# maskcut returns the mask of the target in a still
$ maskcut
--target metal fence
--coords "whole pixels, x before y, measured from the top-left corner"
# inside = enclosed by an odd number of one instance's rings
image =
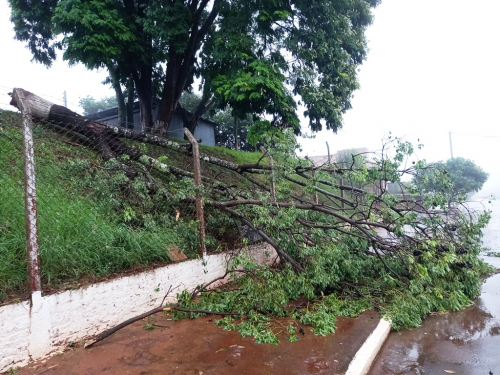
[[[166,174],[153,173],[154,169],[173,168],[171,163],[162,163],[165,157],[163,148],[148,144],[147,155],[153,155],[156,164],[141,164],[140,160],[131,160],[128,156],[112,155],[94,134],[82,138],[68,123],[71,119],[60,118],[61,122],[46,119],[38,113],[33,114],[32,105],[21,90],[16,89],[12,96],[22,114],[22,123],[16,115],[0,124],[0,289],[0,301],[12,296],[44,290],[53,289],[82,280],[92,281],[110,273],[156,265],[167,262],[207,256],[201,186],[202,182],[198,143],[190,133],[185,131],[190,142],[179,147],[192,147],[192,159],[180,153],[178,159],[187,175],[181,179],[172,179]],[[172,191],[193,191],[196,198],[190,201],[165,192],[165,185]],[[125,145],[139,154],[144,144],[130,138]]]

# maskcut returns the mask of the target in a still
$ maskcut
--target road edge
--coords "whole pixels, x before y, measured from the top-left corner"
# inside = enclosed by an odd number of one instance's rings
[[[345,375],[366,375],[370,369],[370,368],[383,344],[387,338],[391,328],[391,322],[381,318],[377,326],[354,356]]]

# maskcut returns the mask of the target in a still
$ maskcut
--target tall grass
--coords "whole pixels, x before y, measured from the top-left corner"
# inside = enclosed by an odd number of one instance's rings
[[[71,174],[66,167],[72,157],[91,161],[98,167],[102,163],[97,155],[83,147],[77,148],[51,138],[46,138],[42,130],[36,129],[36,163],[40,258],[43,287],[56,287],[63,283],[77,280],[84,276],[100,276],[140,266],[169,261],[169,255],[166,249],[171,244],[181,242],[175,228],[163,226],[135,227],[123,221],[117,208],[121,203],[112,192],[108,193],[109,199],[102,199],[104,191],[99,196],[92,191],[93,182],[86,174]],[[25,290],[26,278],[26,255],[23,188],[22,140],[18,118],[11,113],[0,112],[0,301],[13,294],[21,293]]]
[[[167,247],[174,244],[189,257],[196,257],[199,240],[193,207],[173,207],[173,203],[166,201],[164,196],[151,194],[138,180],[131,181],[104,162],[97,153],[84,146],[76,146],[65,137],[37,125],[34,129],[35,147],[35,159],[39,228],[39,238],[42,284],[44,288],[54,288],[85,278],[102,276],[136,267],[170,261]],[[4,299],[25,291],[26,279],[26,259],[21,119],[19,115],[12,112],[0,110],[0,302]],[[151,145],[139,145],[132,141],[128,141],[132,147],[143,147],[153,156],[167,156],[169,164],[190,170],[192,166],[192,159],[176,151]],[[263,154],[250,152],[239,152],[219,147],[201,146],[202,151],[240,164],[257,162]],[[244,188],[249,182],[238,174],[204,162],[203,174],[221,181],[230,181]],[[225,240],[218,235],[225,232],[221,225],[229,226],[237,232],[232,222],[228,224],[220,218],[208,218],[207,246],[215,249]],[[167,186],[172,182],[162,176],[154,175]],[[177,208],[181,211],[181,219],[176,222],[175,217]],[[261,163],[268,164],[265,158]]]

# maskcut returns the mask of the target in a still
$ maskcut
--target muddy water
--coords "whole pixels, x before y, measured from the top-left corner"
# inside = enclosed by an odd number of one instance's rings
[[[445,370],[453,371],[457,374],[466,375],[481,375],[500,374],[500,273],[488,278],[482,286],[480,296],[474,300],[474,305],[464,310],[448,314],[436,315],[426,318],[421,327],[401,332],[392,332],[383,347],[370,373],[372,375],[409,374],[446,374]],[[500,252],[500,202],[496,201],[486,207],[492,210],[492,220],[484,232],[484,245],[492,251]],[[484,256],[485,261],[500,269],[500,258]]]
[[[365,311],[357,319],[338,318],[336,332],[325,337],[315,336],[308,326],[298,325],[305,331],[298,342],[292,343],[282,339],[280,345],[255,344],[250,337],[244,338],[238,333],[225,331],[215,325],[208,316],[192,320],[170,321],[165,314],[156,314],[154,322],[158,326],[150,332],[142,327],[147,321],[137,322],[119,331],[91,349],[76,348],[51,358],[45,362],[37,362],[21,370],[17,375],[43,375],[142,374],[237,375],[286,374],[325,374],[332,375],[345,373],[351,359],[378,323],[377,313],[373,311]],[[282,320],[276,322],[276,333],[278,333],[287,322]]]

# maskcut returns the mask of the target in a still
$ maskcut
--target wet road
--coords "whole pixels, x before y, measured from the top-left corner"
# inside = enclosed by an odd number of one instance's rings
[[[500,375],[500,274],[495,274],[487,279],[481,288],[482,292],[480,296],[474,300],[475,304],[467,309],[449,314],[435,315],[426,318],[421,327],[401,332],[391,332],[369,374],[373,375],[408,374],[446,374],[445,370],[454,372],[461,375]],[[500,201],[496,201],[486,207],[493,211],[491,222],[484,232],[484,245],[492,251],[500,252]],[[485,261],[500,269],[500,258],[496,257],[486,256]]]

